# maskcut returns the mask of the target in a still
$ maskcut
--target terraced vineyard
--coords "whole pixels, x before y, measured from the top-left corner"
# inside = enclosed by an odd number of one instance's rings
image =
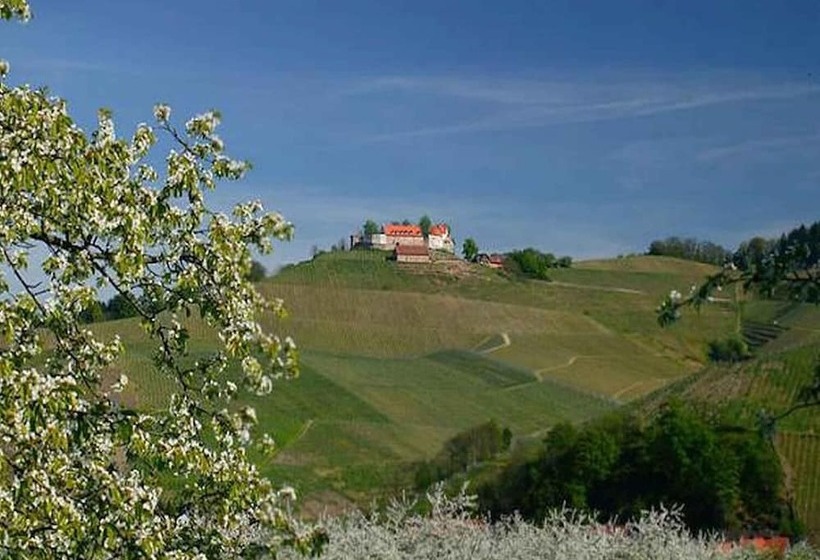
[[[773,341],[786,331],[786,328],[778,323],[765,323],[750,321],[744,321],[742,325],[742,336],[749,348],[753,350],[758,348],[769,342]]]
[[[410,463],[435,456],[443,442],[460,431],[493,418],[522,441],[562,420],[581,422],[664,387],[682,383],[704,363],[706,341],[729,332],[738,323],[734,308],[725,302],[711,306],[672,329],[658,329],[653,310],[671,288],[684,289],[711,268],[672,259],[641,257],[578,264],[578,269],[556,271],[554,283],[516,279],[476,265],[449,260],[407,270],[384,260],[384,254],[358,251],[325,255],[289,268],[258,286],[265,296],[284,299],[291,315],[284,319],[265,318],[266,328],[295,337],[302,350],[302,378],[277,384],[271,397],[244,399],[257,408],[260,428],[273,434],[281,449],[273,461],[258,458],[260,467],[279,481],[291,483],[306,497],[307,508],[340,507],[352,500],[361,503],[408,482]],[[162,406],[172,385],[151,370],[151,349],[135,321],[118,321],[93,326],[106,333],[119,332],[128,351],[120,366],[134,381],[123,397],[145,407]],[[203,324],[192,321],[191,354],[207,353],[214,336]],[[797,421],[792,428],[806,428]]]
[[[321,375],[387,418],[388,422],[353,419],[340,423],[317,416],[304,418],[293,432],[300,437],[285,447],[274,468],[278,475],[293,476],[310,489],[330,488],[350,497],[371,483],[393,484],[404,462],[434,456],[442,442],[461,429],[493,418],[510,427],[518,438],[541,432],[559,419],[582,420],[647,393],[693,371],[703,362],[705,341],[735,324],[734,311],[718,305],[678,328],[667,332],[656,327],[653,308],[670,288],[693,284],[710,267],[668,259],[634,258],[593,263],[590,268],[556,272],[556,284],[511,279],[486,268],[447,261],[419,267],[397,267],[378,252],[355,251],[326,255],[288,268],[260,287],[268,297],[283,297],[292,313],[286,321],[269,323],[270,327],[291,333],[306,350],[303,361],[311,374]],[[306,474],[305,463],[316,466]]]
[[[800,390],[811,382],[815,368],[820,361],[820,347],[809,338],[803,340],[808,342],[798,346],[794,337],[788,350],[772,351],[781,341],[779,337],[759,348],[762,353],[757,359],[745,363],[723,366],[713,365],[642,400],[640,404],[645,410],[651,410],[672,396],[723,407],[731,423],[757,429],[759,413],[764,410],[773,415],[778,415],[787,411],[797,402]],[[799,515],[816,542],[820,539],[820,415],[815,407],[796,410],[778,422],[776,444],[780,453]],[[806,306],[794,306],[782,319],[788,329],[781,336],[791,335],[794,323],[813,324],[809,316],[820,313],[817,308]],[[776,308],[768,306],[767,313]]]
[[[800,518],[805,523],[811,538],[816,542],[820,541],[820,434],[812,432],[805,433],[791,432],[783,432],[778,434],[777,441],[778,449],[788,464],[792,487],[795,498],[795,507]]]

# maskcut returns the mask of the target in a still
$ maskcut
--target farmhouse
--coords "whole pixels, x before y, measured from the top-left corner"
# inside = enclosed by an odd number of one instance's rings
[[[397,244],[394,249],[393,254],[393,259],[400,263],[427,263],[431,262],[429,250],[426,246],[414,245],[405,245]]]
[[[491,254],[482,253],[477,256],[476,261],[481,264],[492,268],[499,269],[503,267],[505,259],[505,255],[496,253]]]

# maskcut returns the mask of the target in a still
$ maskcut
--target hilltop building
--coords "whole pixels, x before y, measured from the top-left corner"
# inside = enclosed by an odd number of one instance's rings
[[[360,234],[352,235],[350,239],[350,246],[355,247],[359,246],[388,251],[392,251],[399,247],[421,247],[428,250],[435,250],[455,253],[455,244],[450,235],[449,225],[443,223],[435,224],[430,227],[429,234],[425,239],[420,226],[409,224],[397,224],[391,223],[382,225],[380,232],[369,235]]]
[[[384,245],[379,247],[372,243],[372,246],[383,249],[392,249],[398,245],[407,246],[426,246],[426,241],[421,229],[418,225],[386,224],[382,227],[382,233],[372,237],[379,236],[379,240],[384,241]]]
[[[428,245],[429,249],[446,251],[451,253],[455,253],[455,245],[453,240],[450,236],[449,225],[442,223],[431,226],[428,237]]]

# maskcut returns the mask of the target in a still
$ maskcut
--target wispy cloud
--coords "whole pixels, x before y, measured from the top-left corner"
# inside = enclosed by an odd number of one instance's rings
[[[23,51],[19,53],[12,51],[12,56],[8,56],[17,68],[27,68],[41,72],[61,72],[75,74],[105,74],[139,76],[145,73],[137,69],[133,65],[94,62],[77,58],[70,58],[29,55]]]
[[[815,144],[820,143],[820,133],[809,135],[802,135],[762,139],[755,139],[708,149],[701,152],[697,155],[698,161],[709,162],[738,156],[797,148],[807,148],[816,149]]]
[[[784,100],[820,95],[820,85],[793,83],[760,84],[752,85],[734,83],[712,84],[707,80],[696,83],[664,83],[661,79],[631,82],[532,81],[392,76],[367,80],[346,91],[345,95],[398,95],[433,96],[456,103],[474,103],[481,108],[481,117],[456,122],[374,135],[366,139],[372,143],[416,137],[551,126],[559,124],[597,122],[650,116],[729,104]]]

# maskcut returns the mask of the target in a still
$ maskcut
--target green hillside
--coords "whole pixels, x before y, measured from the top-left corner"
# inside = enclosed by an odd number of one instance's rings
[[[308,509],[341,507],[351,501],[362,502],[409,481],[408,464],[434,456],[447,439],[466,428],[494,419],[511,430],[517,439],[541,432],[561,420],[583,421],[684,378],[703,366],[706,342],[734,329],[738,320],[733,303],[718,303],[672,329],[658,329],[653,309],[670,289],[686,290],[711,269],[699,264],[658,257],[638,257],[578,264],[576,269],[554,270],[554,282],[520,280],[484,267],[450,259],[426,265],[395,265],[379,252],[356,251],[325,254],[286,269],[258,286],[267,297],[284,299],[290,315],[284,319],[265,318],[267,328],[293,336],[301,348],[302,374],[298,380],[276,384],[273,394],[263,399],[246,399],[257,407],[261,427],[273,434],[281,449],[272,461],[259,459],[264,471],[300,489]],[[171,386],[151,371],[150,352],[137,325],[127,320],[96,325],[96,329],[120,333],[129,356],[122,365],[134,382],[124,397],[146,408],[161,405]],[[192,322],[191,353],[205,352],[213,341],[206,326]]]
[[[755,358],[749,361],[731,365],[712,365],[695,374],[677,382],[644,398],[637,404],[645,410],[652,410],[665,400],[672,397],[711,404],[728,411],[728,419],[741,426],[755,427],[761,410],[775,416],[789,409],[796,401],[799,390],[811,381],[816,366],[820,361],[820,310],[813,305],[776,302],[749,302],[744,311],[744,316],[757,325],[776,324],[780,327],[780,335],[757,348]],[[820,415],[814,407],[793,412],[778,422],[775,442],[780,455],[797,512],[815,542],[820,541]]]
[[[310,320],[302,311],[313,302],[301,302],[298,295],[289,290],[291,286],[341,290],[345,293],[369,291],[371,297],[375,291],[388,292],[390,302],[405,293],[455,297],[459,305],[468,300],[563,312],[592,319],[604,329],[629,338],[647,352],[661,355],[694,371],[704,361],[704,343],[732,329],[737,316],[730,302],[719,302],[674,329],[658,329],[654,311],[661,299],[672,289],[686,291],[714,268],[706,265],[664,257],[639,256],[612,260],[577,264],[577,269],[556,269],[550,272],[555,282],[511,279],[500,272],[480,266],[448,260],[425,265],[397,265],[386,260],[383,253],[376,251],[354,251],[323,254],[313,260],[287,267],[263,286],[267,295],[284,297],[293,313],[294,321]],[[325,319],[333,313],[329,311],[319,316]]]

